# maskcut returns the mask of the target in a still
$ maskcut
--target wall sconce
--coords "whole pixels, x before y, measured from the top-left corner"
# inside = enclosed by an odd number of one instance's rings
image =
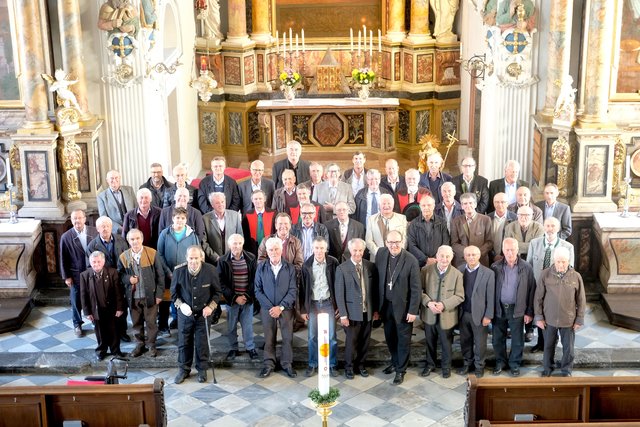
[[[201,56],[199,76],[191,81],[189,85],[197,91],[200,99],[204,102],[208,102],[212,97],[214,89],[216,89],[218,84],[214,77],[214,75],[209,69],[209,56],[207,52],[206,56]]]
[[[488,75],[492,75],[494,70],[493,63],[486,63],[486,54],[481,55],[475,55],[467,60],[461,59],[459,61],[464,69],[470,74],[472,78],[476,79],[480,79],[484,80],[485,76],[485,72],[488,72]]]
[[[168,66],[164,63],[160,62],[152,66],[148,65],[147,68],[147,72],[146,74],[148,78],[151,74],[152,71],[158,74],[166,73],[169,74],[173,74],[177,71],[177,67],[181,66],[182,64],[179,57],[174,63]]]

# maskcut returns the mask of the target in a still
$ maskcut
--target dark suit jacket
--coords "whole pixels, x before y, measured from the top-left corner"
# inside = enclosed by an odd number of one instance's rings
[[[506,226],[512,222],[517,221],[517,216],[514,212],[508,211],[507,212],[507,216],[502,232],[502,236],[500,240],[500,241],[504,240],[504,236],[506,228]],[[502,251],[498,254],[492,249],[490,252],[490,260],[494,259],[496,255],[502,255]],[[492,222],[495,216],[495,211],[488,213],[487,215],[491,220]],[[494,245],[495,247],[495,243],[494,241]]]
[[[289,158],[285,158],[281,160],[274,163],[272,167],[272,179],[275,184],[275,188],[277,189],[283,186],[283,181],[282,183],[281,176],[282,172],[286,169],[292,169],[288,159]],[[296,184],[302,183],[311,179],[309,171],[310,162],[300,158],[297,166],[296,173]]]
[[[60,242],[60,249],[59,253],[61,277],[64,281],[71,276],[74,285],[80,286],[80,274],[88,268],[86,261],[87,256],[74,228],[71,228],[61,235]],[[87,237],[87,247],[92,240],[98,235],[97,228],[85,225]]]
[[[241,200],[241,205],[240,209],[243,214],[254,208],[251,198],[252,192],[253,194],[251,179],[247,179],[238,184],[238,188]],[[275,192],[275,183],[271,179],[264,177],[261,178],[260,187],[265,194],[265,206],[271,206],[274,192]]]
[[[282,306],[286,309],[293,309],[297,296],[297,275],[296,268],[282,257],[282,266],[276,278],[272,271],[269,258],[259,263],[255,275],[255,295],[263,310],[268,311],[275,306]]]
[[[146,188],[150,190],[152,195],[152,206],[158,207],[159,209],[163,208],[165,197],[166,192],[175,186],[171,183],[163,176],[162,178],[163,184],[157,192],[156,189],[151,182],[151,177],[143,184],[138,188]],[[127,208],[132,209],[128,205]]]
[[[536,283],[531,265],[518,257],[517,261],[518,277],[518,282],[516,294],[516,300],[513,317],[516,318],[526,315],[534,317],[534,296],[536,287]],[[494,311],[495,309],[494,319],[504,317],[501,304],[501,299],[502,287],[504,283],[504,267],[506,260],[502,260],[494,263],[490,266],[495,275],[495,296]]]
[[[244,249],[255,255],[258,253],[257,232],[257,222],[258,216],[253,209],[244,214],[242,218],[242,229],[245,240]],[[263,220],[264,236],[265,238],[272,234],[275,229],[275,217],[277,213],[270,209],[265,209],[265,214],[263,214]]]
[[[410,253],[403,248],[399,255],[399,259],[392,278],[393,285],[392,294],[392,300],[394,319],[397,324],[405,322],[407,314],[419,315],[419,311],[421,299],[422,291],[420,271],[417,259]],[[376,266],[378,270],[378,278],[379,282],[378,293],[379,305],[377,311],[381,313],[383,303],[385,299],[385,289],[389,281],[387,277],[387,268],[390,255],[389,249],[385,247],[379,250],[376,256]]]
[[[309,313],[313,296],[313,284],[314,286],[313,269],[314,257],[312,256],[305,261],[302,270],[302,283],[300,299],[300,313],[305,314]],[[337,309],[335,294],[335,276],[336,270],[339,264],[338,260],[331,256],[326,256],[325,259],[326,264],[325,273],[329,289],[330,297],[332,300],[334,310]]]
[[[87,255],[89,255],[95,251],[99,251],[105,254],[105,266],[113,268],[117,268],[118,257],[129,248],[127,241],[120,235],[113,233],[111,238],[114,243],[113,247],[114,249],[113,254],[108,251],[101,238],[98,234],[87,246]]]
[[[144,246],[150,247],[154,249],[157,247],[157,243],[160,231],[159,227],[159,223],[162,209],[152,206],[151,206],[149,215],[151,223],[151,239],[148,241],[144,241]],[[126,238],[128,231],[134,228],[138,228],[137,212],[138,208],[136,208],[129,211],[125,216],[122,233],[122,237]]]
[[[80,292],[82,304],[82,309],[85,316],[93,315],[95,320],[113,321],[115,318],[107,319],[100,319],[100,311],[109,310],[114,317],[116,311],[124,311],[126,308],[124,296],[119,281],[117,269],[105,266],[102,271],[102,283],[99,282],[95,276],[93,269],[89,268],[80,274]]]
[[[571,212],[570,207],[566,204],[556,201],[556,203],[554,207],[553,216],[559,220],[561,225],[561,228],[558,234],[559,238],[565,240],[571,236],[572,230],[572,216]],[[536,206],[541,209],[544,219],[547,219],[544,217],[545,209],[545,202],[544,200],[535,204]]]
[[[226,199],[226,208],[232,210],[239,211],[241,206],[241,200],[240,195],[236,181],[224,174],[223,185],[223,189]],[[212,175],[206,175],[201,181],[199,185],[198,196],[198,205],[200,210],[203,215],[211,211],[212,208],[209,202],[209,194],[214,191],[214,183]]]
[[[340,224],[337,218],[327,222],[325,225],[328,231],[330,243],[329,248],[329,254],[337,259],[341,262],[345,261],[350,258],[350,255],[347,244],[350,239],[356,238],[365,239],[365,230],[364,225],[357,221],[349,218],[349,220],[345,242],[342,242],[340,238]],[[368,254],[364,256],[368,259]]]
[[[441,171],[440,174],[440,180],[435,188],[432,188],[431,183],[429,176],[429,172],[428,169],[425,173],[421,174],[419,185],[420,186],[428,189],[432,192],[432,196],[435,200],[437,205],[441,204],[442,198],[440,189],[443,184],[452,180],[452,176],[448,174]]]
[[[358,192],[354,198],[356,207],[355,211],[351,218],[356,220],[366,226],[367,220],[367,203],[368,187],[366,186]],[[380,195],[385,194],[389,194],[393,196],[394,200],[394,211],[399,213],[399,204],[397,200],[396,195],[385,188],[379,186],[379,191],[377,196],[378,206],[380,205]]]
[[[187,205],[187,223],[195,232],[200,242],[204,242],[205,230],[202,213],[197,209],[190,205]],[[159,231],[161,231],[173,224],[173,220],[172,216],[174,207],[176,206],[172,205],[164,208],[162,210],[159,222]]]
[[[494,196],[498,193],[505,192],[505,184],[504,177],[494,180],[489,183],[489,205],[488,212],[492,212],[496,209],[493,204],[493,200]],[[529,187],[529,184],[525,181],[521,180],[517,180],[516,185],[516,189],[522,186]]]
[[[121,233],[123,224],[123,216],[121,216],[118,204],[110,188],[108,188],[97,195],[98,212],[100,216],[107,216],[113,221],[113,230],[117,233]],[[137,207],[136,194],[132,187],[128,186],[121,186],[120,190],[123,197],[125,213],[129,210]]]
[[[415,256],[422,268],[426,263],[428,258],[435,258],[437,251],[440,246],[450,244],[450,235],[447,227],[446,222],[443,218],[433,215],[428,223],[422,215],[409,222],[407,233],[407,250]]]
[[[492,269],[479,265],[477,274],[470,300],[471,302],[471,313],[473,322],[477,326],[481,326],[483,318],[493,319],[494,314],[495,294],[495,275]],[[466,268],[466,263],[459,267],[460,272],[464,275]],[[467,296],[465,292],[465,302],[459,306],[461,311],[467,300]]]
[[[381,177],[380,187],[383,187],[393,193],[395,192],[399,192],[403,191],[406,192],[407,190],[405,177],[401,176],[399,176],[399,181],[396,185],[396,187],[394,190],[388,182],[387,177],[386,175],[385,175]]]
[[[451,243],[454,253],[454,259],[451,265],[458,266],[464,264],[464,249],[469,245],[477,246],[480,250],[481,254],[480,263],[488,268],[491,264],[489,257],[489,253],[493,246],[493,234],[492,223],[488,216],[481,214],[477,214],[470,224],[468,224],[469,234],[466,233],[465,226],[467,222],[464,215],[452,219],[451,224]]]
[[[453,212],[451,217],[451,221],[457,217],[465,214],[461,206],[458,201],[454,200],[454,205]],[[445,220],[445,224],[446,222],[446,215],[444,209],[443,203],[439,203],[441,204],[436,204],[436,206],[434,210],[434,214]]]
[[[204,215],[203,219],[205,231],[205,238],[202,242],[202,246],[205,253],[206,261],[216,266],[219,259],[225,252],[226,240],[233,234],[238,234],[243,235],[242,222],[240,214],[236,211],[226,209],[224,216],[225,229],[224,230],[224,240],[214,212],[212,211]]]
[[[165,196],[162,207],[163,209],[167,207],[175,205],[175,195],[177,188],[176,184],[165,191]],[[188,205],[192,206],[196,209],[199,209],[198,202],[198,189],[193,186],[189,184],[185,184],[185,188],[189,191],[189,198]]]
[[[475,175],[471,183],[471,188],[467,189],[467,191],[475,194],[477,198],[477,204],[476,211],[483,214],[486,213],[490,203],[489,196],[488,180],[480,175]],[[455,185],[456,191],[455,198],[459,203],[460,197],[464,192],[462,186],[464,182],[462,173],[452,178],[451,182]]]
[[[335,298],[340,317],[346,316],[349,320],[356,321],[363,321],[363,300],[361,284],[354,263],[349,259],[339,265],[336,270],[335,283]],[[363,272],[367,294],[367,307],[368,319],[371,320],[374,312],[379,311],[377,307],[379,306],[377,285],[378,279],[378,273],[375,265],[369,261],[363,258],[362,260]]]
[[[236,305],[236,297],[241,296],[235,289],[233,268],[232,261],[232,255],[230,251],[227,251],[224,255],[219,258],[217,268],[218,273],[223,295],[228,305]],[[247,291],[244,295],[248,298],[248,303],[253,303],[255,300],[254,284],[257,265],[256,257],[251,253],[243,250],[243,254],[248,270],[248,278]]]
[[[318,236],[322,236],[326,241],[328,246],[328,251],[330,247],[330,241],[328,232],[326,226],[318,222],[314,222],[313,227],[312,235],[312,239],[314,239]],[[303,239],[302,238],[302,224],[297,224],[292,227],[291,232],[292,235],[298,238],[302,244]]]

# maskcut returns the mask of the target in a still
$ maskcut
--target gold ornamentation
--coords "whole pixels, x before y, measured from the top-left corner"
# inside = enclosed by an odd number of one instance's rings
[[[388,111],[386,112],[385,113],[385,118],[386,128],[390,130],[391,129],[395,128],[398,124],[399,117],[399,113],[396,111]]]
[[[271,115],[267,113],[259,113],[258,116],[258,122],[259,126],[261,129],[270,130],[271,126]]]
[[[522,74],[522,66],[519,64],[514,62],[514,63],[509,64],[506,69],[507,73],[512,77],[516,79]]]
[[[573,154],[571,148],[571,146],[565,136],[561,136],[552,144],[551,151],[551,155],[552,161],[556,164],[560,166],[568,166],[572,161]]]
[[[15,144],[10,147],[9,154],[10,161],[11,165],[12,170],[17,170],[21,169],[21,165],[20,161],[19,150],[18,148]]]
[[[441,141],[436,135],[432,134],[426,134],[417,142],[423,147],[419,152],[418,170],[422,173],[426,172],[428,168],[426,162],[428,157],[432,154],[439,151],[441,145]]]
[[[613,161],[614,165],[613,170],[613,175],[612,194],[616,195],[623,194],[622,192],[626,190],[626,183],[620,182],[622,181],[623,167],[627,151],[625,145],[620,137],[617,137],[614,146],[614,152]]]
[[[80,118],[80,114],[78,110],[74,108],[63,107],[56,110],[57,127],[61,130],[66,130],[79,127],[78,122]]]

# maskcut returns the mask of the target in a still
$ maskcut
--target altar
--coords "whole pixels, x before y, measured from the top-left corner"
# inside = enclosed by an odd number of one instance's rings
[[[361,150],[370,153],[384,153],[395,149],[395,128],[398,122],[399,99],[395,98],[370,98],[363,101],[358,98],[299,98],[291,101],[283,100],[262,100],[257,103],[258,118],[262,132],[264,154],[275,156],[284,152],[288,141],[296,140],[301,143],[305,152],[329,152],[339,150]]]

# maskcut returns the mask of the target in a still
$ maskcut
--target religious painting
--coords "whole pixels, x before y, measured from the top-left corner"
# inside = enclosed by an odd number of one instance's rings
[[[48,153],[40,151],[25,151],[27,186],[27,193],[29,201],[51,201],[52,197],[49,179],[48,162]]]
[[[19,83],[16,72],[18,60],[17,50],[13,47],[18,45],[16,43],[15,35],[11,30],[11,22],[13,18],[13,3],[6,0],[0,0],[0,107],[22,107],[23,105],[20,99],[20,92]]]
[[[584,185],[583,192],[585,196],[606,196],[607,170],[608,146],[588,146],[586,149],[585,163],[586,177],[584,181]]]
[[[611,96],[612,100],[632,100],[636,101],[640,100],[640,0],[618,0],[617,7],[617,25],[615,25],[616,37],[615,39],[616,43],[613,58],[613,70],[618,70],[612,74],[611,85]]]
[[[81,162],[81,166],[78,170],[78,187],[79,191],[84,192],[90,192],[89,166],[87,144],[83,142],[77,142],[76,144],[78,145],[81,151],[81,156],[82,160]]]
[[[25,249],[25,244],[2,244],[0,247],[0,280],[17,280],[18,276],[17,267],[21,256]]]
[[[619,238],[610,238],[609,241],[617,262],[617,275],[636,275],[640,274],[640,265],[637,261],[637,254],[640,249],[640,243],[637,239]]]

